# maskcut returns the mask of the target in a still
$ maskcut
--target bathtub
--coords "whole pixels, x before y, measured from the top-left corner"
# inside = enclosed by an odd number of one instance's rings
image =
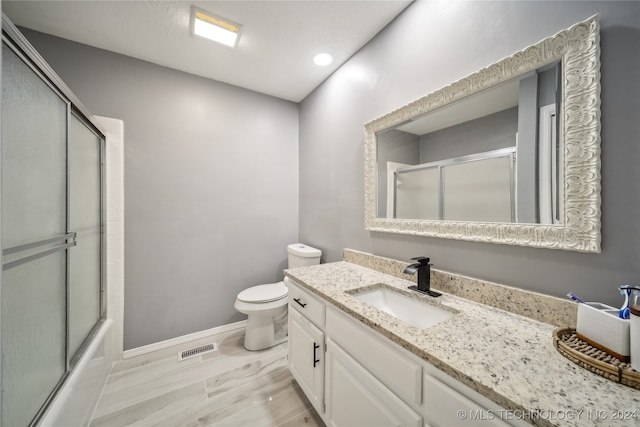
[[[115,359],[113,348],[114,336],[112,319],[106,319],[89,345],[85,353],[72,372],[62,388],[58,393],[39,425],[48,427],[69,426],[88,426],[104,385]]]

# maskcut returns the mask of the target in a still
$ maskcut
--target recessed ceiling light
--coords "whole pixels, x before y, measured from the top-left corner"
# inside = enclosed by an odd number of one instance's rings
[[[235,47],[238,41],[240,31],[242,26],[231,21],[196,8],[192,6],[192,24],[191,29],[193,35],[205,38],[231,47]]]
[[[333,59],[330,54],[324,53],[319,53],[314,56],[313,60],[316,65],[323,66],[329,65],[333,60]]]

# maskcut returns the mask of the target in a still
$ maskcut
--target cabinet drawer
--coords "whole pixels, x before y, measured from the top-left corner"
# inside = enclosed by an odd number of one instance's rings
[[[325,322],[325,304],[318,298],[314,296],[309,292],[303,289],[294,281],[288,278],[285,278],[285,282],[288,287],[288,293],[289,305],[294,308],[315,324],[315,325],[323,329]]]
[[[420,406],[422,399],[422,369],[420,364],[392,347],[392,343],[384,340],[374,332],[365,327],[358,324],[356,320],[348,318],[331,306],[327,311],[325,333],[334,340],[348,353],[370,372],[374,375],[391,390],[407,402],[412,402]]]

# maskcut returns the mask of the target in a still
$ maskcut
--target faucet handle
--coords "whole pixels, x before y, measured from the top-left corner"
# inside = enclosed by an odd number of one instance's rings
[[[415,257],[410,259],[413,260],[418,261],[419,264],[424,265],[428,264],[430,260],[430,258],[421,256],[422,257]]]

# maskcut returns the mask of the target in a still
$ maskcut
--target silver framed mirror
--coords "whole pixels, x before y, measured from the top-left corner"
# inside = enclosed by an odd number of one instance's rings
[[[585,252],[600,252],[600,66],[599,23],[596,15],[415,101],[365,124],[365,229],[374,231]]]

